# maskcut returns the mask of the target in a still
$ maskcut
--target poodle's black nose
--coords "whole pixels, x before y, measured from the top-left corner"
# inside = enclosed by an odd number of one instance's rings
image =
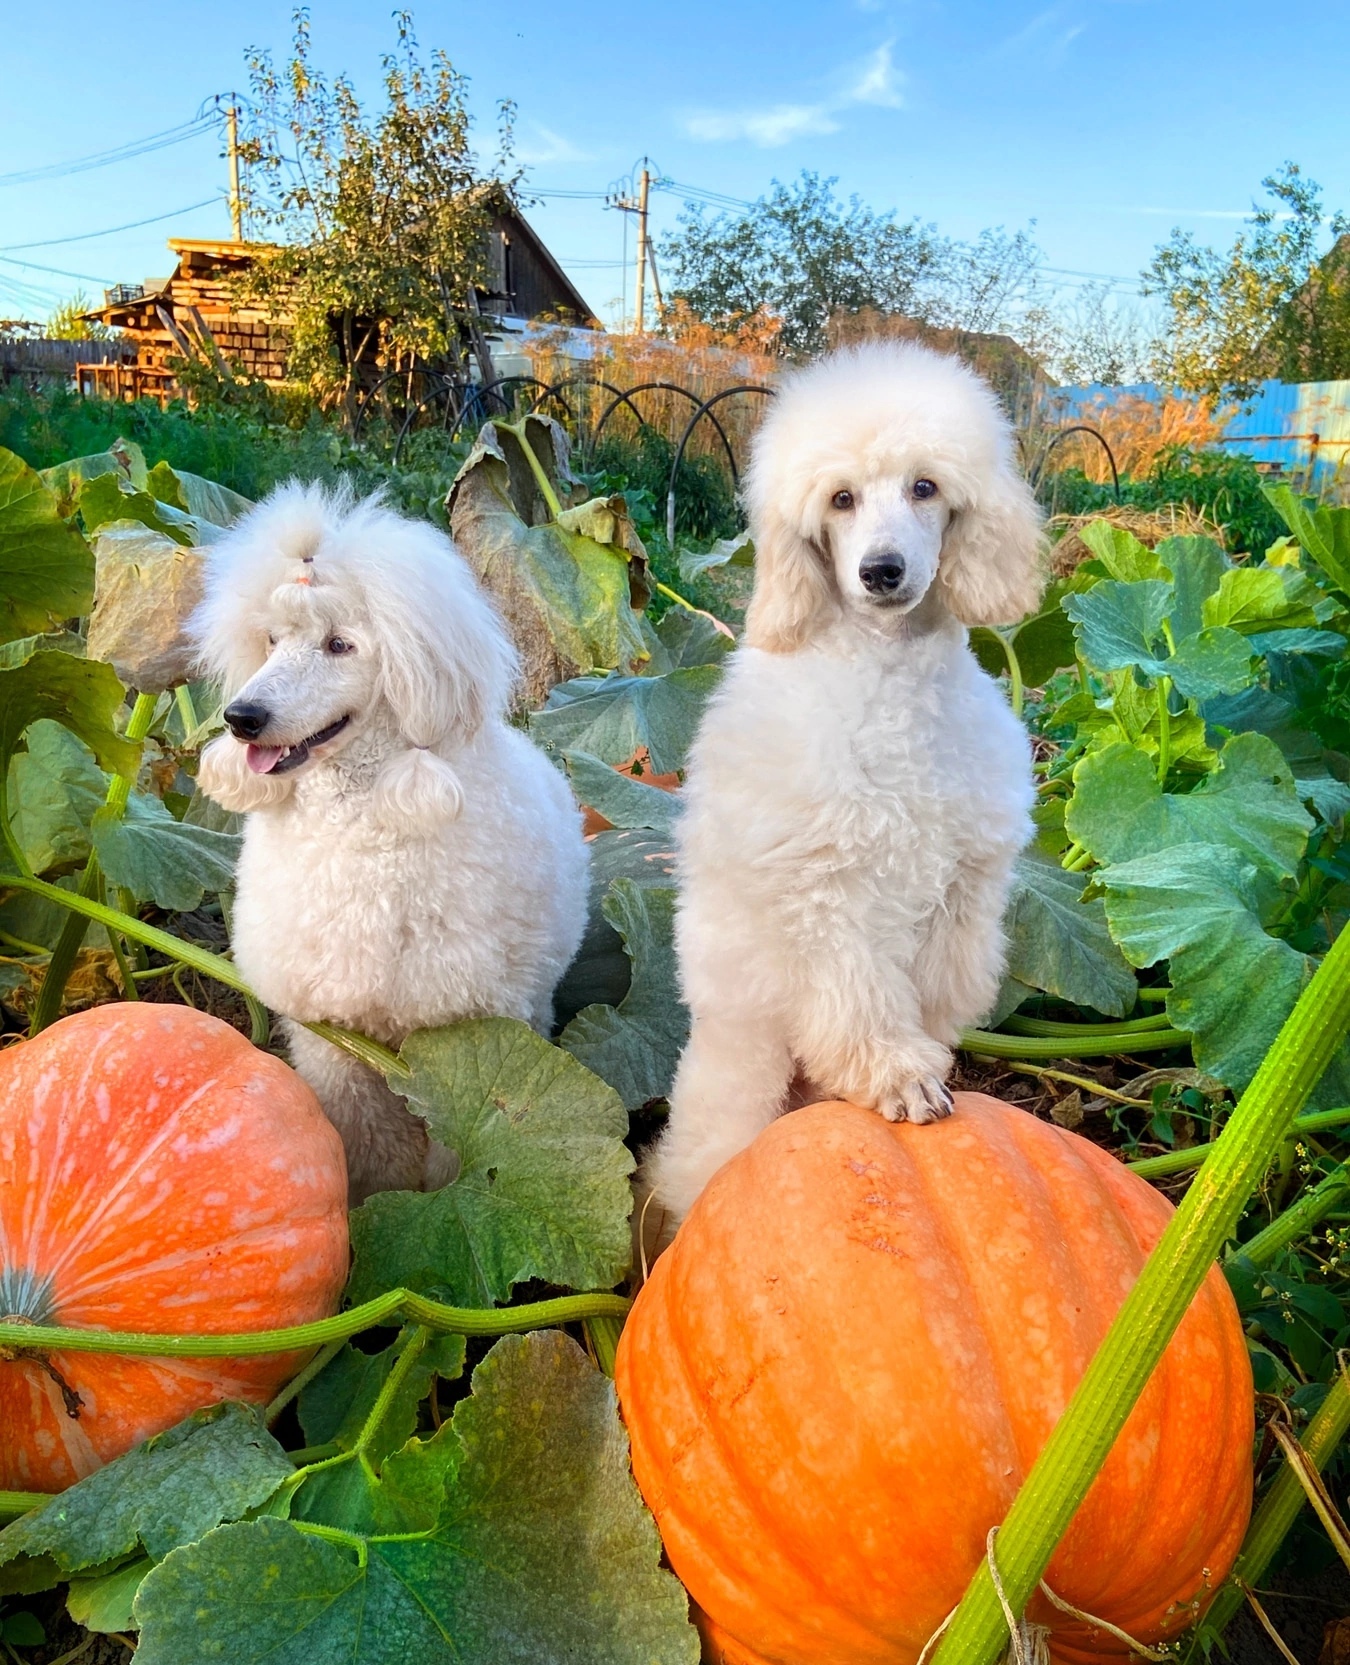
[[[223,715],[231,731],[237,739],[248,741],[256,739],[269,724],[271,713],[266,707],[256,703],[240,701],[233,703],[225,709]]]
[[[859,576],[864,589],[870,594],[876,596],[891,596],[898,590],[903,580],[905,568],[903,558],[897,554],[887,553],[867,557],[860,563]]]

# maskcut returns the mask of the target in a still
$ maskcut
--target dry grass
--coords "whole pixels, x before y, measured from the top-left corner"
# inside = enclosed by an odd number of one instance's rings
[[[1047,529],[1052,540],[1051,569],[1053,577],[1070,576],[1082,561],[1093,557],[1080,534],[1081,528],[1095,521],[1106,520],[1129,531],[1150,549],[1167,537],[1193,535],[1209,537],[1222,544],[1223,530],[1202,514],[1183,504],[1173,504],[1157,510],[1145,510],[1116,505],[1089,514],[1056,516],[1049,521]]]
[[[1216,446],[1233,411],[1204,398],[1168,394],[1160,402],[1129,393],[1110,401],[1101,395],[1060,420],[1040,423],[1023,435],[1028,462],[1043,455],[1057,428],[1083,423],[1098,430],[1110,446],[1120,475],[1137,478],[1147,474],[1160,455],[1177,446],[1199,451]],[[1072,435],[1057,446],[1052,459],[1053,471],[1079,467],[1090,480],[1105,484],[1112,478],[1105,453],[1089,435]]]
[[[650,382],[673,383],[693,394],[699,403],[722,390],[746,384],[771,384],[783,361],[774,353],[778,322],[760,315],[721,326],[696,319],[682,304],[663,313],[660,334],[596,334],[600,351],[583,363],[572,357],[570,332],[563,329],[541,331],[526,347],[534,375],[551,386],[571,376],[590,375],[625,391]],[[678,393],[654,389],[638,394],[634,400],[645,422],[677,444],[697,404]],[[727,398],[714,411],[739,460],[767,402],[761,395]],[[578,386],[564,390],[564,397],[588,426],[596,422],[613,396],[602,389]],[[692,455],[724,454],[713,423],[704,420],[691,436],[688,449]],[[630,408],[621,404],[606,421],[605,432],[632,433],[637,421]]]

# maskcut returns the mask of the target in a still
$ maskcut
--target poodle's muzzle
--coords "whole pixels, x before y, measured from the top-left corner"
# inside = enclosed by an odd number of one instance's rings
[[[248,747],[248,766],[254,773],[280,775],[296,770],[307,761],[312,750],[337,737],[349,725],[350,713],[296,742],[271,745],[260,740],[274,717],[269,708],[256,701],[235,701],[224,710],[224,719],[232,734]]]

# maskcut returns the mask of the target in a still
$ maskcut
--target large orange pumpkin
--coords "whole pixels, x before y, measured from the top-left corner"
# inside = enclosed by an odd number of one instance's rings
[[[957,1094],[953,1117],[933,1126],[893,1125],[851,1104],[817,1104],[783,1117],[716,1175],[653,1270],[623,1330],[616,1377],[639,1486],[657,1519],[671,1563],[705,1614],[713,1657],[746,1665],[910,1665],[952,1609],[1172,1211],[1160,1195],[1091,1143],[982,1095]],[[1251,1373],[1235,1303],[1216,1269],[1197,1297],[1050,1565],[1046,1581],[1059,1597],[1147,1642],[1174,1635],[1191,1622],[1232,1565],[1250,1514],[1254,1403]],[[1082,1662],[1127,1652],[1119,1641],[1063,1615],[1038,1596],[1029,1616],[1051,1627],[1052,1656]]]
[[[309,1322],[337,1311],[348,1265],[345,1162],[339,1138],[301,1077],[218,1020],[181,1006],[128,1002],[80,1012],[0,1054],[0,1318],[129,1332],[214,1333],[257,1330]],[[294,1354],[249,1358],[178,1360],[63,1352],[40,1357],[0,1351],[0,1489],[59,1490],[194,1410],[223,1399],[266,1401],[301,1362]]]

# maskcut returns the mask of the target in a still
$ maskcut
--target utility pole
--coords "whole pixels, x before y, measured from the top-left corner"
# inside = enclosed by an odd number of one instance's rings
[[[648,230],[649,194],[654,181],[659,188],[662,182],[659,171],[655,174],[651,171],[649,158],[643,157],[635,195],[631,194],[633,176],[610,187],[605,199],[606,207],[637,215],[638,225],[636,260],[636,281],[634,327],[638,334],[645,332],[645,293],[647,267],[651,265],[654,288],[660,305],[660,290],[656,276],[655,261]]]
[[[226,112],[227,148],[230,186],[229,201],[233,241],[243,242],[243,218],[239,163],[238,120],[238,108],[233,98]]]
[[[645,329],[645,284],[648,253],[648,210],[650,183],[650,173],[645,156],[640,176],[637,212],[638,222],[636,263],[635,324],[636,333],[643,334]]]

